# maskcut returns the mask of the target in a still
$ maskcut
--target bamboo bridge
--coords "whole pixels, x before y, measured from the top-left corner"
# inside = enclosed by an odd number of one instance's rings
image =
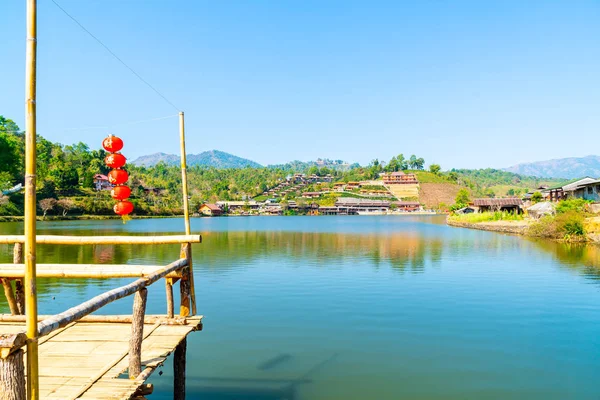
[[[36,235],[36,190],[37,38],[37,0],[25,0],[27,11],[25,106],[25,133],[24,236],[0,236],[0,244],[14,245],[13,264],[0,264],[0,279],[11,315],[0,315],[0,400],[79,399],[142,399],[152,392],[153,387],[145,382],[168,355],[174,352],[174,400],[185,400],[185,378],[187,335],[202,328],[202,316],[197,316],[192,263],[192,244],[201,242],[200,235],[191,235],[185,142],[184,113],[178,109],[183,201],[184,235],[168,236],[97,236],[89,237]],[[181,248],[178,258],[167,266],[130,265],[54,264],[37,263],[36,244],[61,245],[147,245],[180,244]],[[56,278],[66,280],[76,278],[136,278],[133,282],[106,292],[56,315],[38,317],[37,278]],[[166,291],[166,315],[146,315],[147,287],[164,278]],[[132,315],[99,316],[91,314],[107,304],[134,295]],[[178,282],[180,291],[179,316],[174,314],[173,285]],[[117,59],[172,106],[174,105],[103,45]]]
[[[195,316],[195,296],[193,290],[191,244],[201,242],[200,235],[160,236],[100,236],[96,237],[44,236],[39,235],[36,242],[53,245],[136,244],[150,245],[181,244],[180,258],[166,266],[85,264],[37,264],[37,276],[62,279],[85,278],[103,279],[114,278],[137,278],[133,282],[101,294],[60,314],[49,316],[38,316],[39,376],[38,399],[141,399],[152,392],[153,386],[144,382],[174,351],[174,399],[185,399],[185,367],[187,335],[202,328],[202,316]],[[25,330],[25,298],[23,289],[24,267],[22,260],[23,236],[0,236],[0,244],[14,244],[13,264],[0,264],[0,278],[11,314],[0,315],[0,399],[25,400],[27,375],[23,364],[27,353],[24,347],[28,340]],[[166,313],[162,315],[145,315],[148,287],[160,280],[165,280],[166,296]],[[89,315],[105,305],[131,295],[135,296],[132,315]],[[173,285],[179,282],[180,302],[179,316],[174,312]]]

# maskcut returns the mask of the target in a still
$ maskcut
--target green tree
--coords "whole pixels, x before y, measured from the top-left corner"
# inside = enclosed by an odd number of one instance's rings
[[[538,191],[537,191],[532,194],[531,200],[533,203],[537,203],[541,201],[542,201],[543,197],[541,193]]]
[[[430,172],[431,172],[437,175],[438,174],[439,174],[441,170],[441,166],[438,164],[432,164],[429,166]]]
[[[468,205],[471,200],[470,195],[468,190],[464,188],[461,188],[458,192],[456,197],[455,199],[455,203],[456,205],[460,205],[463,207]]]
[[[414,154],[412,156],[411,154],[408,164],[411,169],[417,169],[417,158]]]
[[[398,166],[398,170],[406,170],[408,169],[408,165],[407,161],[402,153],[398,155],[396,159],[397,161]]]

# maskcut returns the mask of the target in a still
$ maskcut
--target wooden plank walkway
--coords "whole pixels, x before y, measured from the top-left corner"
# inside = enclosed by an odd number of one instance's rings
[[[125,400],[133,397],[149,375],[143,373],[144,379],[130,379],[122,374],[127,370],[128,362],[129,341],[131,334],[131,323],[81,322],[75,322],[44,337],[40,338],[39,353],[40,395],[41,399],[52,400],[82,399],[91,400]],[[188,334],[201,328],[202,316],[185,317],[180,324],[169,325],[159,322],[152,324],[144,324],[144,339],[142,343],[142,370],[152,371],[164,362],[166,358]],[[24,324],[0,322],[0,333],[15,333],[24,331]]]

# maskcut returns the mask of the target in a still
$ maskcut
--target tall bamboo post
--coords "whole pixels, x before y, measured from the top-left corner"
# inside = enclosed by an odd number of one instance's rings
[[[39,400],[38,347],[36,269],[36,64],[37,42],[37,0],[27,0],[27,31],[26,54],[26,133],[25,142],[26,146],[25,155],[25,242],[24,246],[25,272],[26,323],[28,340],[27,345],[27,395],[30,400]]]
[[[185,132],[184,113],[180,111],[179,116],[180,139],[181,155],[182,187],[183,193],[183,201],[185,225],[185,229],[186,235],[190,235],[191,231],[189,211],[189,199],[187,175],[187,167],[185,141]],[[192,315],[196,315],[197,312],[196,307],[195,290],[191,254],[191,244],[189,244],[190,248],[188,260],[188,266],[191,295]]]

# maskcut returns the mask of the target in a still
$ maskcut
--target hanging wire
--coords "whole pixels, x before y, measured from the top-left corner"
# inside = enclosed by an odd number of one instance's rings
[[[177,111],[181,111],[178,107],[173,104],[170,100],[147,81],[143,78],[131,67],[127,64],[118,56],[105,44],[80,23],[79,21],[70,14],[60,5],[54,0],[51,0],[62,12],[72,20],[84,31],[89,35],[97,42],[107,51],[118,61],[124,66],[128,69],[141,81],[145,84],[170,105]]]
[[[148,122],[162,120],[171,118],[178,117],[178,114],[175,114],[167,116],[159,117],[149,119],[132,121],[128,122],[120,123],[107,126],[92,126],[80,127],[64,128],[61,130],[68,131],[79,131],[96,129],[109,130],[119,127],[133,125]],[[16,131],[16,130],[4,130],[0,132],[11,133],[23,133],[26,131],[20,130]]]

